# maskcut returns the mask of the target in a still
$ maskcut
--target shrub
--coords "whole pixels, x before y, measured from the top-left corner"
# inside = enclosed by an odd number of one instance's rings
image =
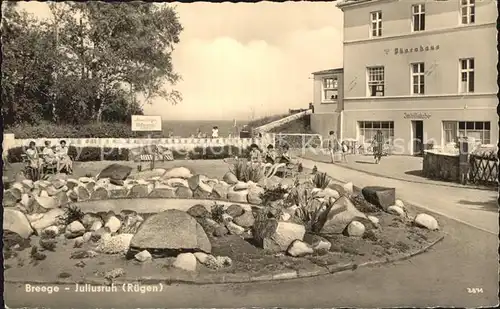
[[[74,161],[81,161],[81,162],[106,160],[113,161],[127,161],[129,158],[129,149],[125,148],[96,147],[83,147],[69,146],[68,155],[73,158]],[[10,163],[22,162],[22,158],[21,155],[25,153],[25,147],[17,147],[9,149],[8,154],[8,159]]]
[[[265,177],[264,168],[263,166],[254,164],[248,164],[248,161],[244,159],[239,159],[233,166],[231,171],[237,178],[240,181],[246,182],[251,181],[257,183]]]
[[[63,215],[59,218],[61,222],[65,225],[69,225],[70,224],[74,221],[80,221],[83,219],[84,215],[83,211],[77,206],[73,205],[68,205],[70,206],[65,207],[65,211]]]
[[[211,210],[212,215],[212,219],[218,223],[223,223],[224,206],[220,204],[215,203],[212,207]]]
[[[329,177],[326,173],[322,172],[320,173],[316,173],[314,176],[313,182],[315,187],[320,189],[324,189],[327,188],[330,182],[330,178]]]
[[[264,192],[260,196],[263,205],[268,206],[272,202],[279,200],[283,200],[288,192],[288,190],[284,188],[280,185],[276,186],[278,187],[270,188],[266,188]]]
[[[133,132],[129,124],[122,123],[100,122],[98,123],[91,123],[77,126],[56,124],[52,123],[43,123],[36,125],[23,124],[10,127],[4,131],[15,134],[16,138],[22,139],[51,138],[122,138],[143,137],[147,136],[156,137],[162,137],[162,132]]]

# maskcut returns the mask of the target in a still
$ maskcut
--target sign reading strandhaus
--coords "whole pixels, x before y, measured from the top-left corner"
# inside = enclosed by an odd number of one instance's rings
[[[131,122],[131,127],[132,131],[161,131],[162,129],[162,123],[161,116],[150,116],[136,115],[132,115]]]
[[[439,50],[440,46],[438,45],[432,45],[424,46],[420,45],[419,47],[409,48],[396,48],[394,49],[394,53],[395,55],[402,54],[415,53],[420,52],[435,51]]]

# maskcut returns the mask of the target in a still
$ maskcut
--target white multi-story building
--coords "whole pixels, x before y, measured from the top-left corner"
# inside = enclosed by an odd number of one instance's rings
[[[464,135],[484,144],[496,144],[498,140],[497,91],[497,37],[496,23],[497,15],[496,0],[435,0],[431,1],[397,0],[352,0],[342,2],[337,5],[344,13],[343,111],[335,110],[341,115],[340,138],[355,138],[360,141],[371,139],[377,130],[381,130],[388,139],[399,145],[394,150],[405,155],[419,153],[426,142],[433,141],[437,147],[456,141],[457,136]]]

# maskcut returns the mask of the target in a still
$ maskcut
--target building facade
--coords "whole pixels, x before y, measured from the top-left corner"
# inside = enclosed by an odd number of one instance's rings
[[[311,115],[311,130],[324,136],[327,136],[330,131],[335,131],[338,135],[341,130],[341,115],[343,107],[343,69],[330,69],[312,73],[313,77],[313,112]]]
[[[421,1],[411,0],[353,0],[341,2],[338,6],[344,13],[344,90],[341,138],[355,138],[359,141],[371,140],[376,131],[380,129],[393,146],[394,153],[407,154],[418,154],[428,142],[441,147],[456,141],[457,136],[466,136],[483,144],[496,144],[498,140],[497,93],[497,59],[496,20],[497,16],[496,1],[460,0]]]

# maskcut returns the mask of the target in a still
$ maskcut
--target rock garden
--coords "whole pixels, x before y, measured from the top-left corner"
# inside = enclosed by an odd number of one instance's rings
[[[110,165],[95,177],[72,178],[61,173],[35,182],[19,178],[4,191],[4,239],[5,275],[6,281],[59,282],[112,282],[117,280],[136,281],[235,282],[281,279],[310,276],[403,258],[424,250],[443,237],[438,222],[430,215],[418,212],[398,199],[394,188],[368,187],[358,190],[351,183],[343,184],[318,171],[303,170],[292,178],[266,177],[258,169],[238,162],[219,179],[206,176],[201,172],[183,167],[150,170],[132,173],[132,168],[118,164]]]

